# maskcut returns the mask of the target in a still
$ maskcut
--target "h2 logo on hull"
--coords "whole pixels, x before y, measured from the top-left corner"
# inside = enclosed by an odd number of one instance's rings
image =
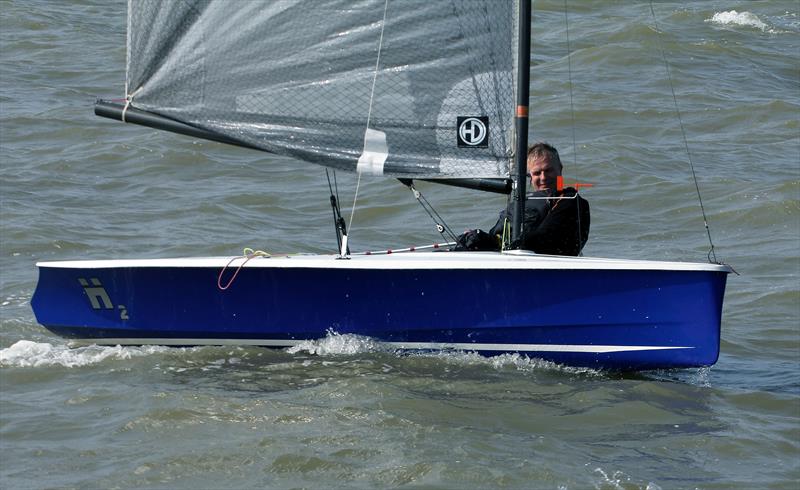
[[[92,308],[96,310],[105,309],[114,309],[114,306],[107,292],[98,278],[92,278],[88,280],[84,278],[78,278],[78,280],[89,300]],[[118,305],[117,307],[120,311],[120,319],[125,320],[129,319],[125,305]]]

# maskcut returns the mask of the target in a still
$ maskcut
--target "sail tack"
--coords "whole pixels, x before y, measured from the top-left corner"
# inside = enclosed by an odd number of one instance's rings
[[[126,93],[130,107],[183,123],[247,146],[339,169],[413,178],[508,177],[513,143],[514,74],[516,13],[513,0],[458,0],[450,1],[412,0],[257,0],[238,2],[206,0],[129,0]]]

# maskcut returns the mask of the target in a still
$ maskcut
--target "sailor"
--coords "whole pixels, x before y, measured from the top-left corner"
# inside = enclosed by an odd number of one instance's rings
[[[588,239],[590,224],[590,211],[588,202],[580,196],[573,187],[562,188],[560,185],[563,168],[557,149],[547,143],[541,142],[530,146],[527,153],[527,169],[533,191],[526,196],[525,213],[521,239],[505,248],[529,250],[540,254],[578,256]],[[500,250],[505,228],[507,240],[511,217],[510,204],[508,209],[501,211],[497,222],[488,233],[481,230],[470,230],[459,236],[455,250]]]

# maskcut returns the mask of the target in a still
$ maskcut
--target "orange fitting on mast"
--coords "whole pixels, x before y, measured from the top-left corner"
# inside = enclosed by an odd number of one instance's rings
[[[516,109],[516,116],[522,118],[527,118],[528,116],[528,106],[520,105],[518,105]]]

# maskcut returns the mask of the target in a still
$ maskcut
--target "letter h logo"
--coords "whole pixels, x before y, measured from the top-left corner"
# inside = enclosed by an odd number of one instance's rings
[[[98,278],[90,278],[91,284],[84,278],[79,278],[78,280],[90,301],[93,309],[114,309],[113,305],[106,291]]]

